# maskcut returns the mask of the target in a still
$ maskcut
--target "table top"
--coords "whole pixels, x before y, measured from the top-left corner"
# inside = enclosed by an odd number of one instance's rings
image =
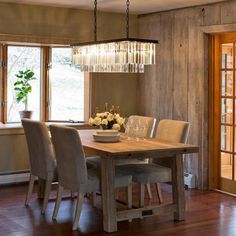
[[[153,158],[152,153],[156,157],[160,156],[161,157],[179,154],[195,153],[199,152],[199,147],[194,145],[178,143],[157,139],[151,139],[139,140],[131,139],[133,140],[122,139],[118,142],[114,143],[107,143],[95,142],[92,134],[96,131],[92,130],[79,130],[79,132],[84,149],[88,151],[94,151],[103,157],[107,156],[111,157],[114,156],[127,156],[137,158],[137,154],[144,155],[149,155],[150,158]]]

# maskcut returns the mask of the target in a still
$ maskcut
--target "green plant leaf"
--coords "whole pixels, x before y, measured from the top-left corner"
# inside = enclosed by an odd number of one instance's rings
[[[14,83],[14,86],[18,85],[23,84],[23,81],[18,81]]]
[[[24,76],[19,74],[18,74],[14,75],[18,78],[22,78]]]
[[[32,92],[32,87],[30,83],[28,83],[32,80],[35,80],[34,73],[32,70],[28,69],[24,71],[20,70],[16,76],[18,79],[14,84],[14,89],[16,92],[16,98],[17,102],[27,103],[27,99],[28,93]]]

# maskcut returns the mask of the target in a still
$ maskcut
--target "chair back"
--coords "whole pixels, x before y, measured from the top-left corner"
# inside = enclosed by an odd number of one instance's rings
[[[169,141],[181,143],[186,143],[187,141],[188,135],[189,133],[190,123],[185,121],[172,120],[164,119],[160,121],[157,127],[157,129],[156,138],[157,138]]]
[[[43,122],[35,121],[27,119],[22,119],[22,123],[24,130],[27,142],[29,154],[30,161],[31,171],[32,174],[39,177],[43,179],[46,179],[53,178],[55,171],[55,163],[54,152],[52,144],[49,135],[47,126]]]
[[[51,125],[50,128],[52,139],[53,144],[55,149],[57,163],[58,179],[60,185],[64,187],[75,191],[79,189],[80,184],[83,184],[87,182],[87,171],[84,152],[83,149],[78,131],[76,129],[59,125]]]
[[[188,135],[189,133],[190,123],[185,121],[181,121],[164,119],[162,121],[161,119],[157,127],[156,139],[157,138],[164,140],[181,143],[186,143],[187,141]],[[160,158],[158,159],[153,159],[153,163],[159,164],[159,165],[167,167],[171,167],[171,162],[165,158]]]
[[[133,115],[128,118],[128,119],[125,130],[125,134],[129,136],[136,136],[149,138],[153,137],[155,128],[156,120],[156,119],[152,117],[140,116],[136,115]]]

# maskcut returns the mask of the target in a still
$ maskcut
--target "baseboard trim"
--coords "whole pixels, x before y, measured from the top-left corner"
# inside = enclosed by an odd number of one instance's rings
[[[231,193],[227,192],[217,189],[211,189],[214,191],[219,192],[223,194],[230,195],[228,196],[236,197],[236,194]]]
[[[9,184],[19,183],[28,182],[29,178],[29,172],[25,173],[21,173],[9,174],[0,175],[0,185]]]

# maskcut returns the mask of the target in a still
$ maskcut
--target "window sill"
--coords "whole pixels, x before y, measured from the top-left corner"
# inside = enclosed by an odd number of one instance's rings
[[[24,131],[22,126],[21,123],[8,124],[4,124],[0,123],[0,135],[11,135],[20,134],[24,134]],[[76,123],[66,122],[60,123],[56,122],[46,122],[46,123],[48,126],[52,124],[59,124],[76,128],[77,129],[91,129],[91,125],[90,127],[87,123]]]

